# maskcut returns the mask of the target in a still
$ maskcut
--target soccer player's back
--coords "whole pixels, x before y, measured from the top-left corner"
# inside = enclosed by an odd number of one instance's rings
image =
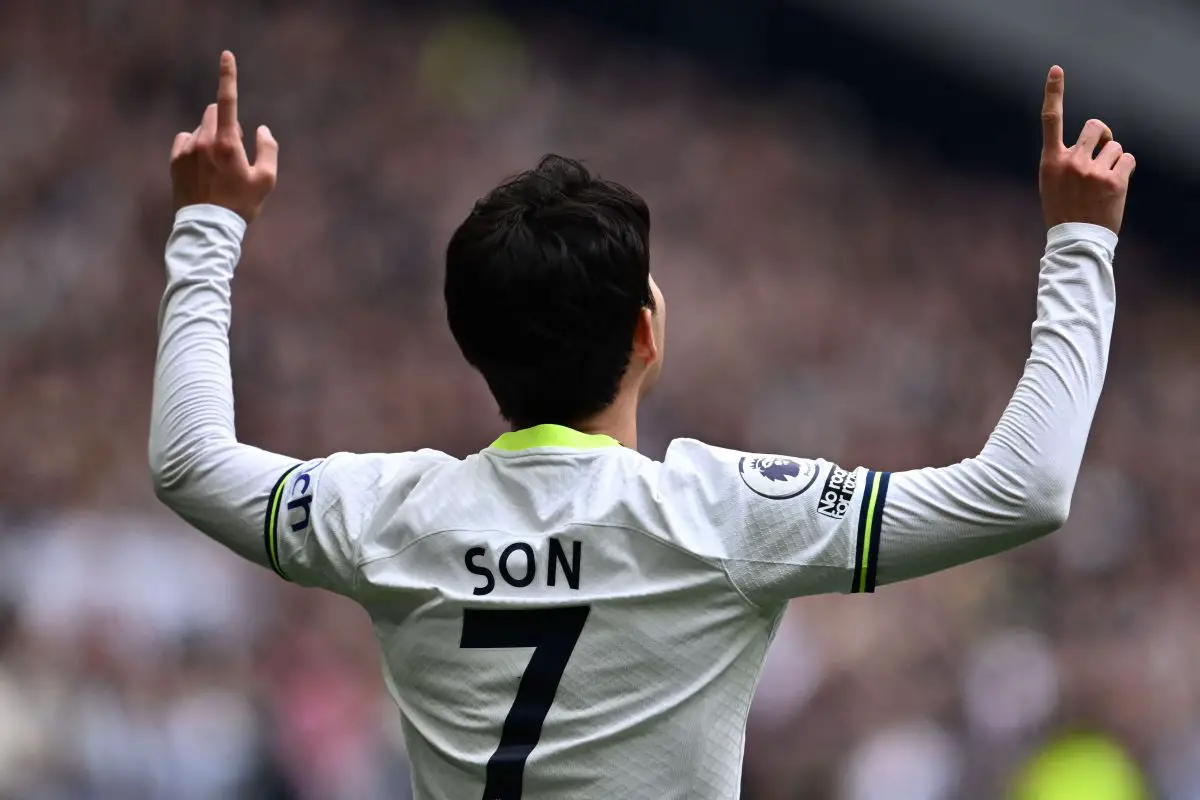
[[[737,795],[744,725],[754,687],[780,608],[759,609],[736,592],[723,568],[719,545],[686,507],[673,505],[663,493],[663,467],[603,437],[587,437],[564,428],[542,426],[514,443],[510,434],[476,457],[435,465],[402,501],[387,503],[378,538],[364,542],[361,603],[370,611],[388,665],[389,685],[403,717],[419,797],[476,797],[500,798],[726,798]],[[525,772],[536,776],[521,794]]]
[[[737,793],[747,712],[768,645],[791,594],[855,590],[856,532],[864,523],[861,498],[883,479],[876,472],[843,470],[825,462],[746,455],[688,440],[675,441],[661,464],[623,447],[615,439],[551,424],[503,435],[485,451],[461,461],[435,451],[371,455],[342,454],[294,466],[269,499],[270,562],[283,577],[332,589],[356,599],[371,615],[386,664],[387,683],[402,714],[419,797],[473,796],[484,784],[484,798],[731,797]],[[768,553],[739,532],[769,525],[763,515],[781,500],[788,511]]]
[[[788,600],[825,592],[864,592],[1008,549],[1058,528],[1065,519],[1106,368],[1115,304],[1113,256],[1133,162],[1102,123],[1092,119],[1070,149],[1061,140],[1063,73],[1052,69],[1046,84],[1041,185],[1047,227],[1030,356],[1009,405],[980,453],[952,466],[888,473],[815,459],[737,452],[683,438],[658,463],[637,453],[637,406],[656,381],[663,361],[666,308],[649,270],[649,209],[630,189],[595,177],[577,162],[553,156],[498,187],[476,204],[447,247],[445,294],[450,327],[467,361],[482,374],[512,431],[464,461],[433,450],[393,454],[341,454],[306,462],[241,444],[235,436],[229,359],[230,289],[243,235],[274,185],[277,145],[265,127],[258,130],[259,161],[250,165],[240,138],[234,58],[223,54],[218,98],[195,133],[178,135],[171,154],[177,213],[168,248],[150,442],[151,471],[158,497],[202,531],[286,579],[343,593],[367,609],[374,623],[389,687],[404,721],[418,799],[729,798],[737,796],[746,717],[763,657]]]

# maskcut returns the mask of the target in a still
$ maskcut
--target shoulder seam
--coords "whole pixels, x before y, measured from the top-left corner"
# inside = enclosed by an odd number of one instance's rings
[[[428,458],[435,463],[428,466],[435,466],[437,462],[451,461],[462,464],[462,460],[441,451],[429,448],[421,448],[414,450],[365,454],[344,452],[335,453],[326,458],[326,462],[339,455],[366,455],[392,457],[423,456]],[[363,560],[362,555],[363,544],[367,538],[364,534],[369,525],[360,526],[359,535],[354,537],[353,548],[351,559],[352,568],[351,587],[351,594],[357,596],[359,588],[362,567],[375,559]],[[428,474],[429,468],[427,467],[421,471],[418,483]],[[378,508],[377,502],[367,517],[373,519]],[[339,506],[341,502],[340,496],[338,502]]]
[[[761,605],[750,598],[737,584],[728,568],[728,559],[718,559],[722,573],[725,575],[727,581],[736,593],[749,605],[756,610],[764,612],[767,610]]]

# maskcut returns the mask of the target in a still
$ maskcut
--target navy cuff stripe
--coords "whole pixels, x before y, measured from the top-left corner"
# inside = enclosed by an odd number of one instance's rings
[[[870,524],[871,533],[869,550],[867,557],[866,592],[874,592],[876,585],[878,558],[882,539],[882,525],[884,510],[891,473],[887,472],[878,473],[878,491]]]
[[[876,475],[876,471],[868,470],[863,485],[862,496],[858,521],[852,580],[850,591],[856,593],[862,591],[863,582],[864,554],[864,548],[867,544],[866,536],[868,530],[869,506]]]
[[[269,565],[274,572],[285,580],[291,581],[281,567],[278,555],[278,536],[277,538],[279,508],[281,504],[283,491],[288,477],[292,475],[298,467],[291,467],[280,476],[272,489],[268,499],[264,525],[264,544]]]

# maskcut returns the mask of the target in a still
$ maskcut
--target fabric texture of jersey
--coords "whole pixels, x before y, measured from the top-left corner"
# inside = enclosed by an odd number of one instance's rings
[[[924,575],[1019,545],[1058,527],[1065,519],[1104,378],[1115,308],[1114,234],[1096,226],[1069,223],[1050,230],[1042,260],[1030,356],[1006,411],[978,454],[954,465],[892,472],[841,468],[829,461],[733,451],[686,439],[675,441],[659,463],[607,439],[549,425],[503,435],[490,447],[461,461],[430,449],[398,454],[338,454],[307,462],[240,443],[235,435],[229,349],[231,283],[246,225],[236,214],[213,206],[192,206],[179,211],[166,252],[167,284],[161,307],[149,454],[156,493],[180,516],[232,550],[290,580],[346,594],[370,612],[382,654],[386,681],[403,719],[418,800],[593,798],[727,800],[738,796],[746,717],[763,658],[788,599],[824,592],[869,592],[879,585]]]
[[[268,556],[281,575],[350,595],[370,612],[386,660],[390,688],[401,712],[420,797],[472,797],[495,778],[486,766],[496,755],[523,678],[537,650],[497,635],[492,648],[472,647],[464,628],[473,614],[484,627],[511,625],[535,629],[549,611],[575,610],[586,618],[562,665],[549,708],[516,709],[542,715],[543,725],[521,773],[523,798],[727,798],[737,796],[746,719],[763,658],[788,597],[860,589],[859,520],[865,493],[878,483],[856,470],[843,518],[817,514],[822,487],[836,465],[721,450],[690,440],[675,441],[661,464],[618,446],[572,447],[573,431],[544,426],[521,435],[532,447],[512,451],[499,445],[461,461],[431,451],[394,455],[337,455],[291,468],[269,502]],[[779,484],[775,498],[750,488],[757,479]],[[551,620],[544,647],[560,632]]]

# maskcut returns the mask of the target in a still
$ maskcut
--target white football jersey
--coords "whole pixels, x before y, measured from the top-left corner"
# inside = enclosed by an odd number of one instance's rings
[[[827,461],[734,452],[687,440],[674,441],[661,464],[607,439],[549,425],[503,435],[493,446],[462,461],[432,450],[386,455],[341,454],[306,463],[240,443],[235,436],[229,355],[230,291],[246,223],[229,210],[203,205],[181,209],[168,245],[149,451],[156,492],[174,511],[213,538],[290,580],[347,594],[368,610],[375,626],[390,691],[402,715],[418,800],[669,800],[727,800],[738,796],[745,724],[760,668],[787,599],[823,592],[871,592],[874,586],[924,575],[1019,545],[1058,527],[1065,518],[1105,373],[1115,305],[1114,234],[1097,226],[1070,223],[1051,229],[1042,261],[1030,357],[1008,407],[978,455],[951,466],[896,472],[846,471]]]
[[[887,473],[847,471],[827,462],[745,454],[684,440],[674,442],[662,464],[619,446],[615,440],[552,425],[503,435],[492,447],[463,461],[430,451],[396,455],[338,455],[292,468],[272,498],[271,562],[281,575],[350,595],[369,611],[383,652],[390,690],[402,715],[419,798],[549,799],[554,798],[728,798],[737,796],[747,715],[765,654],[788,599],[801,594],[872,589],[878,522],[887,497]]]

